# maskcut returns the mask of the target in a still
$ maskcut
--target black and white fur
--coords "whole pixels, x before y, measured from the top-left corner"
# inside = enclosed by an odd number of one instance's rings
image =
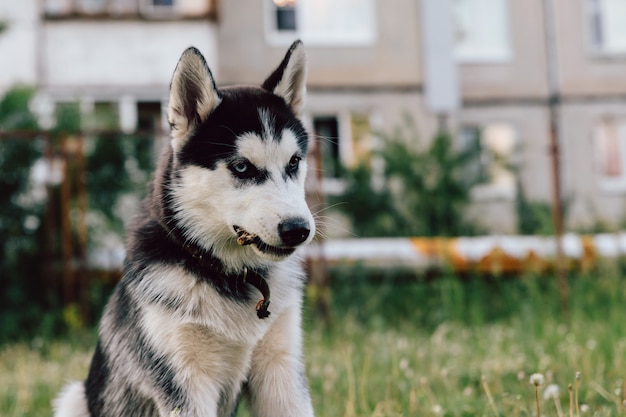
[[[308,137],[299,118],[305,94],[305,55],[301,42],[294,43],[278,67],[260,87],[217,87],[201,52],[191,47],[182,54],[171,81],[168,117],[172,127],[171,146],[165,147],[143,208],[129,232],[123,276],[105,309],[99,328],[99,339],[86,381],[69,384],[54,403],[56,417],[184,416],[205,417],[234,415],[240,397],[245,396],[255,417],[288,417],[313,415],[302,359],[301,310],[304,276],[297,258],[290,255],[313,238],[315,223],[305,202],[304,189]],[[267,283],[271,294],[270,317],[258,318],[256,308],[262,293],[245,278],[254,276]],[[242,233],[251,238],[237,242]]]

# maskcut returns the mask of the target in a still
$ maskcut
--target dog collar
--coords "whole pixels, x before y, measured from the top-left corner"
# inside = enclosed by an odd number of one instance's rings
[[[211,270],[212,273],[224,275],[228,277],[233,277],[239,282],[252,285],[261,293],[263,297],[256,305],[257,318],[261,319],[265,319],[272,313],[268,311],[270,300],[270,290],[266,280],[259,272],[244,267],[242,274],[229,275],[224,273],[223,265],[220,260],[204,249],[185,240],[180,232],[174,227],[161,223],[161,226],[164,228],[169,239],[179,246],[202,268]]]

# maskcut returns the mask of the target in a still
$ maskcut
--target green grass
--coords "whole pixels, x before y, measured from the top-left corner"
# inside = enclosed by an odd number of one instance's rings
[[[540,372],[547,381],[538,391],[541,416],[570,416],[568,385],[572,383],[572,395],[578,390],[580,416],[626,416],[626,283],[619,265],[609,265],[570,278],[570,310],[566,319],[559,313],[557,292],[552,276],[512,278],[444,277],[433,280],[416,280],[407,274],[382,272],[376,274],[357,268],[335,270],[332,276],[331,327],[326,327],[312,315],[312,306],[306,313],[306,350],[307,370],[317,416],[536,416],[535,387],[529,383],[530,374]],[[94,341],[93,333],[81,338],[75,336],[72,341],[35,340],[0,347],[0,417],[50,416],[50,402],[65,380],[85,378]],[[544,389],[553,383],[560,388],[559,407],[553,398],[544,399]],[[577,371],[582,375],[579,383],[574,379]],[[243,406],[240,417],[248,414]],[[578,416],[574,405],[571,415]]]
[[[51,416],[51,402],[65,382],[85,378],[95,340],[91,334],[87,334],[81,340],[77,339],[71,342],[65,341],[49,341],[41,339],[35,339],[29,343],[23,342],[0,347],[0,417],[26,417]]]

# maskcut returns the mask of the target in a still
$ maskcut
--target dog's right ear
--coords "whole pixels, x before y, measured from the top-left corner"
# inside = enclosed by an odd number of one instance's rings
[[[181,148],[194,130],[221,103],[221,98],[210,70],[203,56],[198,49],[191,47],[183,52],[174,72],[170,86],[170,91],[168,109],[168,121],[172,129],[172,146],[176,152]]]

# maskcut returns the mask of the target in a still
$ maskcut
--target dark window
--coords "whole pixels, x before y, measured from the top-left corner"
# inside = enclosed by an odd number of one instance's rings
[[[296,16],[296,0],[275,0],[274,4],[276,8],[275,10],[276,20],[276,29],[279,31],[296,31],[297,27]]]
[[[325,177],[334,178],[342,177],[342,167],[340,155],[339,140],[339,129],[337,117],[331,116],[327,117],[316,117],[313,121],[314,132],[320,147],[320,160],[322,172]]]
[[[155,133],[161,130],[161,102],[137,102],[137,127],[140,132],[145,133]]]

